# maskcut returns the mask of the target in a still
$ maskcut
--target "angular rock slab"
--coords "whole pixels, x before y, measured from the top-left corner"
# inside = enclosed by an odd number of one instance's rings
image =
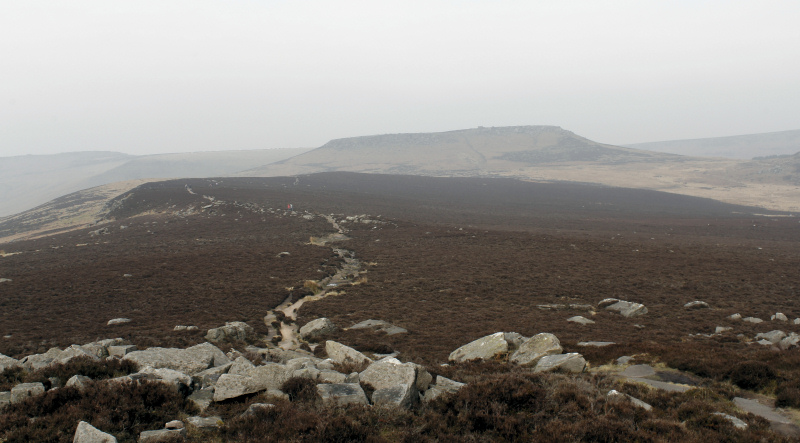
[[[646,314],[649,310],[642,304],[617,299],[609,298],[601,301],[598,305],[599,308],[604,308],[609,311],[616,312],[627,318],[637,317]]]
[[[393,358],[386,358],[372,364],[359,374],[359,381],[367,384],[378,390],[401,385],[416,386],[417,369],[413,363],[403,363]]]
[[[566,320],[569,322],[571,322],[583,325],[587,325],[594,324],[595,322],[582,316],[574,316]]]
[[[346,383],[344,384],[321,384],[317,385],[317,393],[324,403],[340,406],[351,404],[357,404],[368,405],[369,403],[365,393],[359,384],[353,383]]]
[[[217,428],[222,422],[222,418],[218,416],[204,417],[196,416],[187,418],[187,422],[191,425],[198,428]]]
[[[428,402],[444,394],[453,394],[459,391],[466,384],[458,382],[452,380],[441,376],[437,376],[434,384],[430,386],[428,390],[426,390],[422,400]]]
[[[0,372],[2,372],[6,369],[21,367],[23,366],[20,361],[2,354],[0,354]]]
[[[117,439],[113,435],[103,432],[84,421],[80,421],[73,438],[73,443],[117,443]]]
[[[184,349],[155,347],[140,351],[134,351],[124,355],[123,360],[133,361],[141,367],[150,366],[154,368],[163,368],[172,369],[190,375],[194,375],[211,367],[221,366],[230,362],[226,355],[217,347],[209,343],[203,343]]]
[[[584,371],[586,366],[586,362],[582,355],[575,353],[564,354],[548,355],[541,358],[536,365],[533,372],[544,372],[559,371],[575,373],[580,373]]]
[[[775,330],[765,333],[760,333],[755,336],[755,340],[763,339],[768,341],[772,344],[777,344],[787,336],[786,332],[779,330]]]
[[[684,306],[684,308],[689,310],[708,309],[710,308],[710,305],[706,302],[697,300],[686,303]]]
[[[380,331],[384,332],[388,335],[394,335],[408,332],[406,328],[399,327],[392,324],[383,320],[375,320],[369,319],[350,326],[349,330],[350,329],[372,329],[376,331]]]
[[[378,389],[372,394],[372,402],[374,406],[397,407],[409,409],[419,401],[419,394],[415,386],[406,384]]]
[[[548,333],[540,333],[523,342],[521,346],[511,355],[509,362],[522,366],[530,366],[534,365],[543,357],[547,355],[560,354],[563,350],[558,339],[555,335]]]
[[[747,423],[736,417],[720,412],[714,412],[713,415],[717,415],[725,419],[731,423],[736,429],[743,430],[747,429],[748,426]]]
[[[299,332],[302,338],[308,340],[313,340],[319,337],[336,331],[337,329],[336,325],[328,318],[318,318],[307,323],[302,327],[300,328]]]
[[[74,387],[77,389],[82,390],[91,382],[91,378],[85,376],[79,375],[74,375],[66,382],[65,387]]]
[[[355,364],[372,363],[372,360],[360,352],[354,349],[340,343],[334,341],[328,340],[325,345],[326,352],[329,358],[337,363],[344,364],[348,363]]]
[[[509,345],[505,338],[504,332],[498,332],[475,340],[453,351],[449,356],[449,361],[456,362],[465,362],[473,360],[491,360],[499,357],[507,353],[509,349]]]
[[[622,399],[627,400],[636,406],[648,411],[652,410],[652,406],[649,404],[643,401],[631,396],[612,389],[607,395],[609,399],[615,399],[613,400]]]
[[[251,326],[243,322],[226,322],[225,326],[211,329],[208,330],[205,338],[210,341],[217,342],[227,340],[231,340],[244,341],[254,336],[255,332]]]
[[[171,442],[176,441],[176,438],[185,437],[186,435],[186,431],[185,427],[180,429],[168,429],[144,431],[140,434],[138,441],[140,443],[150,443]]]

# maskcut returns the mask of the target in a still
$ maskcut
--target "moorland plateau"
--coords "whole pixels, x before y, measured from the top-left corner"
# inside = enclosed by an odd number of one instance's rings
[[[209,341],[207,331],[235,321],[249,324],[252,334],[213,341],[237,365],[290,367],[290,357],[307,356],[319,373],[338,342],[377,360],[387,355],[418,365],[416,387],[423,393],[419,374],[431,373],[434,386],[442,386],[444,378],[467,384],[453,393],[392,409],[366,405],[336,406],[319,396],[321,379],[295,373],[279,386],[285,396],[265,389],[215,401],[200,409],[188,396],[214,384],[197,378],[180,389],[150,380],[114,385],[101,380],[147,370],[124,359],[79,360],[42,368],[5,369],[0,380],[0,392],[23,382],[41,382],[48,391],[0,409],[0,439],[71,441],[79,421],[86,421],[122,440],[135,440],[145,429],[162,429],[166,421],[200,414],[220,419],[211,427],[188,426],[187,441],[505,441],[787,441],[798,436],[796,408],[800,407],[800,322],[791,321],[800,315],[800,224],[792,214],[663,192],[562,182],[544,183],[489,177],[434,177],[329,172],[288,177],[189,179],[145,183],[118,195],[77,193],[49,204],[49,209],[2,221],[0,248],[0,353],[15,359],[114,337],[138,347],[188,347]],[[508,361],[512,343],[544,332],[555,335],[564,353],[579,353],[587,363],[582,371],[540,372]],[[450,354],[462,345],[498,332],[507,332],[508,351],[464,363]],[[53,232],[38,217],[68,212],[93,218],[91,227]],[[334,361],[339,374],[361,373],[361,387],[376,404],[375,386],[365,383],[368,362]],[[322,317],[338,326],[312,338],[292,335],[299,328]],[[609,298],[643,304],[647,312],[626,316],[608,309]],[[350,327],[367,319],[382,320],[407,331],[396,334]],[[95,379],[83,390],[55,387],[78,373]],[[613,389],[652,406],[610,396]],[[777,415],[755,414],[754,403]],[[252,409],[257,402],[274,406]],[[580,316],[592,322],[567,321]],[[735,314],[764,321],[745,321]]]

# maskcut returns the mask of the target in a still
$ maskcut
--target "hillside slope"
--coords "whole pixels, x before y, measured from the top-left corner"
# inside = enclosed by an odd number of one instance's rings
[[[32,208],[64,195],[84,189],[121,181],[162,178],[225,176],[258,165],[282,160],[307,151],[307,149],[266,149],[249,151],[224,151],[135,156],[114,152],[78,152],[50,155],[32,155],[0,158],[0,217],[18,213]]]
[[[778,132],[698,139],[676,140],[631,144],[624,145],[631,148],[684,155],[746,159],[769,156],[794,154],[800,152],[800,130]]]

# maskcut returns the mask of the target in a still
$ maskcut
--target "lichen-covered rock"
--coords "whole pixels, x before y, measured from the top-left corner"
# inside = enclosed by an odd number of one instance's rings
[[[743,321],[755,324],[758,324],[763,322],[763,320],[759,318],[753,317],[746,317],[742,319],[744,320]]]
[[[498,358],[506,354],[509,350],[509,345],[505,338],[504,332],[498,332],[475,340],[453,351],[449,356],[449,360],[453,362],[464,362],[474,360],[490,360]]]
[[[73,438],[73,443],[117,443],[117,439],[113,435],[103,432],[84,421],[80,421]]]
[[[128,323],[132,321],[131,319],[127,318],[116,318],[109,320],[107,323],[108,326],[110,326]]]
[[[317,384],[317,392],[324,404],[340,406],[351,404],[357,404],[368,405],[369,403],[365,393],[359,384],[353,383],[346,383],[342,384]]]
[[[540,333],[525,341],[512,355],[509,361],[521,366],[530,366],[534,365],[543,357],[547,355],[560,354],[563,350],[558,339],[555,335],[548,333]]]
[[[214,387],[213,401],[218,402],[254,393],[261,391],[260,387],[253,378],[245,375],[227,374],[222,374]]]
[[[579,373],[583,372],[586,366],[586,361],[579,353],[570,353],[566,354],[547,355],[541,358],[538,362],[534,369],[534,372],[544,372],[559,371],[575,373]]]
[[[333,322],[327,318],[319,318],[309,322],[300,328],[299,332],[302,338],[308,340],[314,340],[321,336],[334,332],[338,329]]]
[[[372,360],[360,352],[354,349],[340,343],[334,341],[328,340],[325,346],[326,352],[329,358],[337,363],[344,364],[348,363],[355,364],[372,363]]]

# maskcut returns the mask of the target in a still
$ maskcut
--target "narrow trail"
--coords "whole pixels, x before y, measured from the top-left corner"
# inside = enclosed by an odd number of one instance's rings
[[[264,319],[269,330],[268,339],[272,340],[276,335],[281,337],[278,346],[285,350],[291,350],[298,349],[301,345],[299,337],[299,328],[295,322],[299,310],[305,303],[320,300],[327,297],[340,294],[337,289],[342,286],[352,285],[356,282],[361,272],[361,263],[356,257],[354,251],[336,247],[331,247],[332,251],[342,259],[343,263],[336,273],[319,281],[313,281],[318,292],[313,295],[305,296],[293,302],[291,295],[280,305],[273,310],[268,312]],[[332,216],[323,216],[337,232],[321,237],[312,237],[310,244],[326,247],[331,243],[349,240],[346,234],[347,230],[340,226]],[[281,312],[285,320],[279,321],[275,312]],[[281,323],[277,329],[274,325],[275,322]]]

